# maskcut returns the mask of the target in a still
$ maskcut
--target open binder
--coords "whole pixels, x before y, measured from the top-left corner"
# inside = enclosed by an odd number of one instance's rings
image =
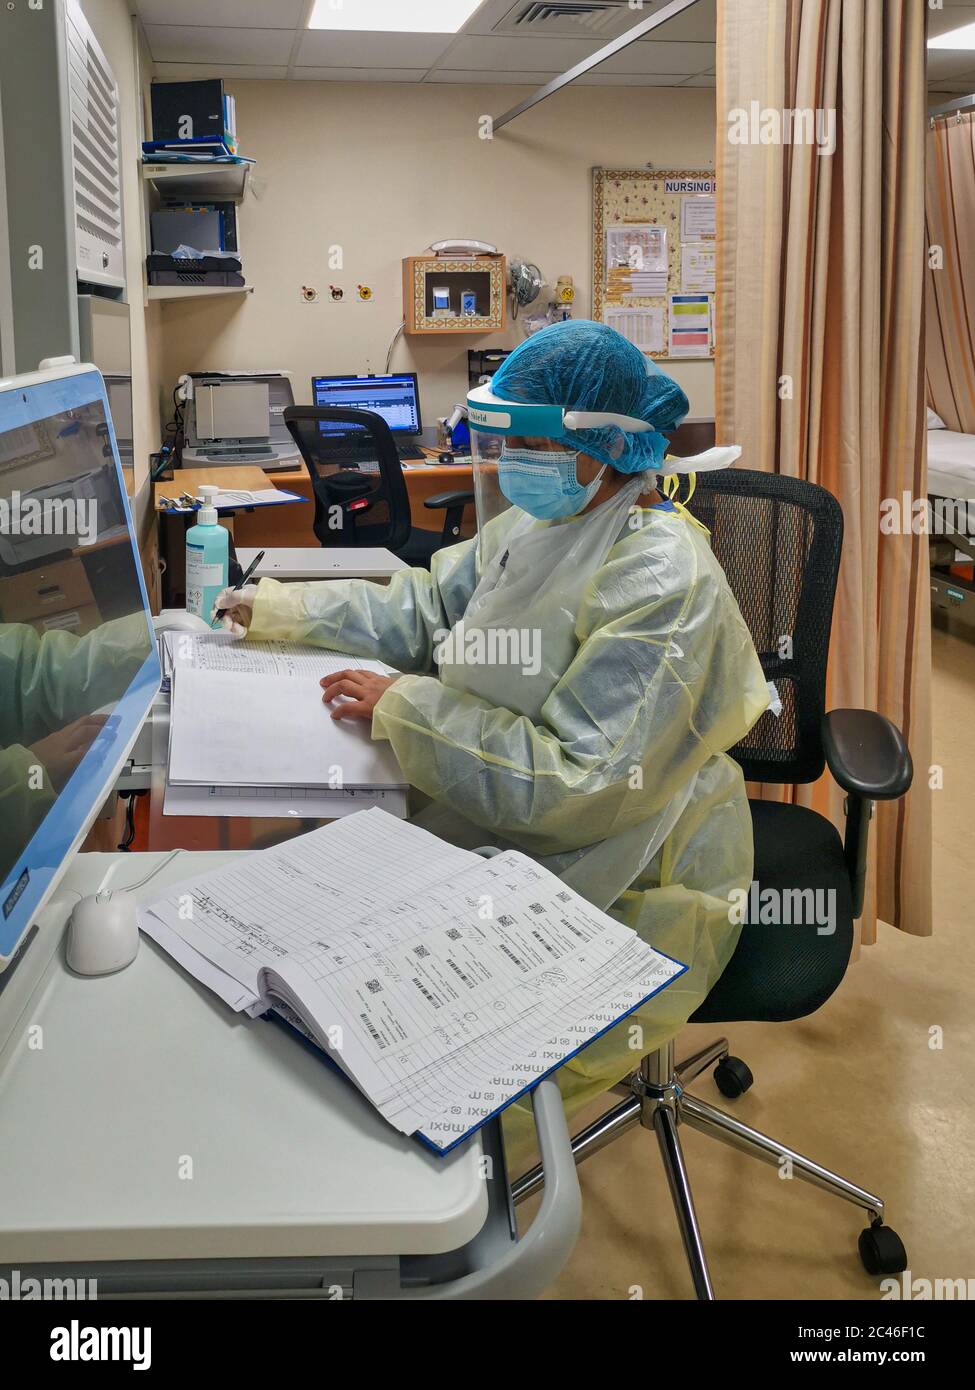
[[[687,967],[648,946],[636,933],[595,908],[532,859],[512,850],[487,858],[447,844],[418,827],[372,808],[274,847],[233,860],[227,868],[176,885],[139,911],[140,926],[182,966],[237,1011],[256,1017],[272,1011],[326,1054],[395,1128],[444,1155],[527,1090],[684,973]]]

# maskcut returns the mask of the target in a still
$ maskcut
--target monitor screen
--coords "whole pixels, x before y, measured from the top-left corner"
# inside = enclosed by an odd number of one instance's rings
[[[0,971],[5,967],[107,795],[159,687],[159,666],[104,382],[94,368],[68,368],[0,382],[0,849]]]
[[[417,378],[415,372],[369,377],[347,376],[324,376],[311,379],[314,405],[368,410],[381,415],[393,433],[418,435],[422,428],[418,395]],[[347,423],[319,424],[323,432],[346,433],[353,429]]]

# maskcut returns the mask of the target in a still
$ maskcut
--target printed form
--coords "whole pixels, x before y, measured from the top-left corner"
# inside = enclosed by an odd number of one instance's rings
[[[530,858],[511,850],[488,859],[463,851],[377,810],[361,813],[175,889],[140,913],[141,926],[169,950],[178,938],[178,959],[236,1007],[255,1013],[278,1003],[285,1016],[296,1015],[396,1128],[444,1150],[686,969],[652,949],[631,930],[594,908]]]
[[[319,679],[344,669],[361,669],[383,674],[395,674],[392,668],[378,661],[363,659],[292,641],[252,641],[236,639],[226,632],[206,634],[170,630],[163,634],[167,659],[164,663],[168,675],[174,666],[185,666],[206,671],[231,671],[243,674],[261,674]]]
[[[389,743],[372,739],[370,728],[361,721],[333,720],[317,680],[186,666],[174,671],[171,711],[168,779],[172,784],[270,786],[395,789],[407,784]]]

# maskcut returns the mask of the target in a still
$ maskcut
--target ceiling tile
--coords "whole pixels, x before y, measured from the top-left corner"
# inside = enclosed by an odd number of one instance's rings
[[[929,9],[928,18],[928,38],[935,37],[952,31],[975,21],[975,5],[968,0],[962,0],[961,3],[954,4],[946,3],[944,9]]]
[[[206,27],[293,29],[301,24],[305,0],[135,0],[134,7],[144,24],[201,26]]]
[[[346,65],[360,67],[428,67],[442,55],[453,40],[453,35],[429,34],[403,34],[308,31],[301,34],[296,65],[338,68]]]
[[[648,40],[632,43],[624,50],[600,65],[600,69],[607,72],[630,73],[665,73],[682,72],[686,74],[694,74],[713,68],[715,61],[715,43],[681,43]]]
[[[695,4],[681,14],[663,24],[642,42],[652,42],[656,37],[666,41],[714,42],[716,33],[716,0],[698,0]]]
[[[215,28],[188,26],[152,25],[146,27],[146,35],[152,57],[157,62],[204,62],[248,64],[287,64],[293,43],[293,33],[287,30]]]
[[[183,80],[188,81],[213,78],[224,78],[231,82],[235,79],[283,79],[288,77],[288,69],[286,65],[245,65],[178,63],[154,64],[153,76],[157,79],[171,81]]]
[[[454,70],[477,71],[480,67],[486,71],[514,73],[532,71],[562,72],[584,59],[603,45],[598,41],[559,39],[489,37],[461,35],[451,48],[448,59],[450,67]]]
[[[488,0],[471,18],[464,27],[463,32],[470,35],[490,35],[496,25],[502,22],[507,14],[517,7],[516,0]]]
[[[426,67],[413,69],[385,68],[360,68],[346,67],[334,68],[309,66],[292,68],[291,74],[295,79],[346,82],[421,82],[427,71]]]
[[[949,92],[953,96],[969,94],[975,92],[975,74],[969,74],[963,79],[944,82],[935,84],[930,90],[938,89]]]
[[[672,87],[686,85],[687,74],[617,74],[605,72],[601,67],[575,80],[572,86],[591,85],[647,86],[663,86]]]
[[[560,74],[553,72],[516,72],[478,69],[472,70],[434,69],[426,76],[426,81],[433,83],[466,83],[472,85],[540,87]]]
[[[928,81],[961,77],[975,66],[975,52],[968,50],[928,50]]]

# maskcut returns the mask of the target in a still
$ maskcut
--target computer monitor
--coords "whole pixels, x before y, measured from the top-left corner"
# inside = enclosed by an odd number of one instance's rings
[[[423,432],[416,373],[399,373],[393,375],[371,376],[317,376],[312,378],[313,404],[368,410],[380,415],[396,437],[418,436]],[[347,423],[320,424],[323,433],[349,433],[351,428]]]
[[[82,364],[0,380],[0,863],[0,987],[30,939],[30,929],[111,790],[159,688],[160,671],[134,530],[126,496],[104,380],[96,368]]]

